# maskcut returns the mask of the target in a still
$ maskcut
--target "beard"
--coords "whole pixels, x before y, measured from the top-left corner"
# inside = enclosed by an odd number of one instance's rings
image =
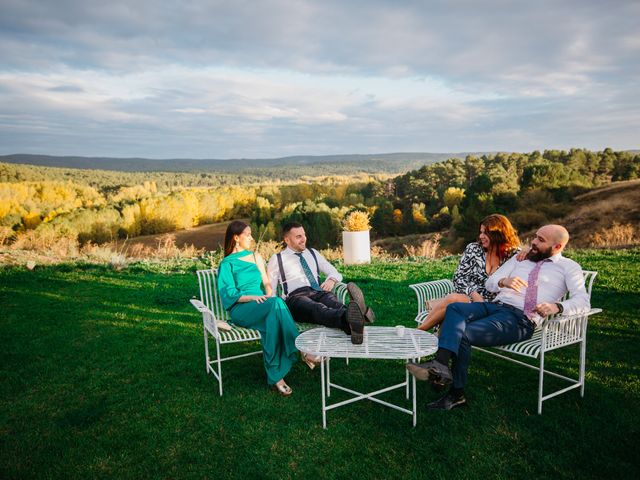
[[[551,252],[552,248],[550,247],[545,250],[540,250],[536,248],[532,247],[525,258],[533,262],[539,262],[552,256]]]

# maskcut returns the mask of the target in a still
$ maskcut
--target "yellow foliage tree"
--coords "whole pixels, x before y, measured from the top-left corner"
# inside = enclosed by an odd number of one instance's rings
[[[35,211],[33,212],[29,212],[22,216],[22,222],[26,230],[27,229],[35,229],[42,221],[42,219],[39,212]]]
[[[399,209],[394,209],[392,214],[393,220],[393,224],[398,228],[402,225],[403,221],[403,214],[401,210]]]
[[[464,197],[464,189],[456,187],[450,187],[445,190],[443,197],[443,201],[445,205],[451,209],[455,206],[460,205]]]
[[[427,224],[427,220],[425,214],[425,207],[424,203],[415,204],[415,202],[412,206],[412,216],[413,222],[417,225],[423,226]]]

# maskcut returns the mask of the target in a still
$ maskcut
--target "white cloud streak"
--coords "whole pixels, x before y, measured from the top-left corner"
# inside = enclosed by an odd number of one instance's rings
[[[640,12],[640,1],[505,2],[329,1],[271,0],[261,2],[153,1],[0,0],[0,153],[34,153],[162,157],[260,157],[299,154],[361,153],[400,151],[527,150],[534,148],[638,148],[640,94],[636,86],[639,72],[640,38],[636,25]]]

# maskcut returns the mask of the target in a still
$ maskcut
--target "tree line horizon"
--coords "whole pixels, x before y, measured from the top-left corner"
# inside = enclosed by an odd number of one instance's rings
[[[530,153],[503,153],[455,158],[423,166],[400,175],[361,173],[350,175],[331,175],[323,164],[324,177],[304,177],[292,182],[239,175],[236,182],[230,180],[234,175],[199,172],[151,172],[141,173],[79,170],[0,163],[0,237],[9,241],[26,232],[76,238],[79,243],[104,243],[115,239],[162,233],[238,218],[250,218],[255,238],[279,239],[281,224],[292,219],[303,224],[313,245],[318,248],[334,247],[340,243],[343,218],[353,210],[365,211],[370,214],[374,238],[450,230],[457,248],[476,237],[479,220],[491,213],[501,213],[508,216],[521,232],[563,215],[574,197],[590,189],[618,181],[640,178],[640,153],[607,149],[596,152],[583,149],[534,151]]]

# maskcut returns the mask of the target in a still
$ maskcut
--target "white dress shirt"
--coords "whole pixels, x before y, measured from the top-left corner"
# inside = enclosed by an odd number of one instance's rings
[[[569,299],[562,301],[563,314],[568,315],[587,312],[590,308],[590,300],[585,288],[584,277],[580,265],[574,261],[565,257],[559,253],[550,257],[541,267],[538,277],[538,287],[536,304],[545,303],[557,303],[567,292],[571,293]],[[519,277],[526,282],[529,274],[537,263],[527,260],[518,262],[515,255],[493,273],[486,281],[485,288],[492,292],[498,292],[493,302],[502,302],[523,310],[526,292],[526,287],[519,292],[507,287],[499,287],[498,282],[502,279],[508,277]],[[537,323],[541,318],[532,318],[531,320]]]
[[[287,247],[281,254],[283,266],[287,284],[287,291],[290,293],[302,287],[309,287],[310,283],[302,268],[299,256],[291,248]],[[338,282],[342,280],[342,275],[316,250],[314,250],[317,259],[320,272],[317,272],[316,263],[308,248],[301,253],[308,265],[313,275],[317,278],[319,273],[325,274],[328,279],[332,279]],[[270,259],[268,263],[267,271],[274,294],[278,285],[281,281],[277,256],[275,253]]]

